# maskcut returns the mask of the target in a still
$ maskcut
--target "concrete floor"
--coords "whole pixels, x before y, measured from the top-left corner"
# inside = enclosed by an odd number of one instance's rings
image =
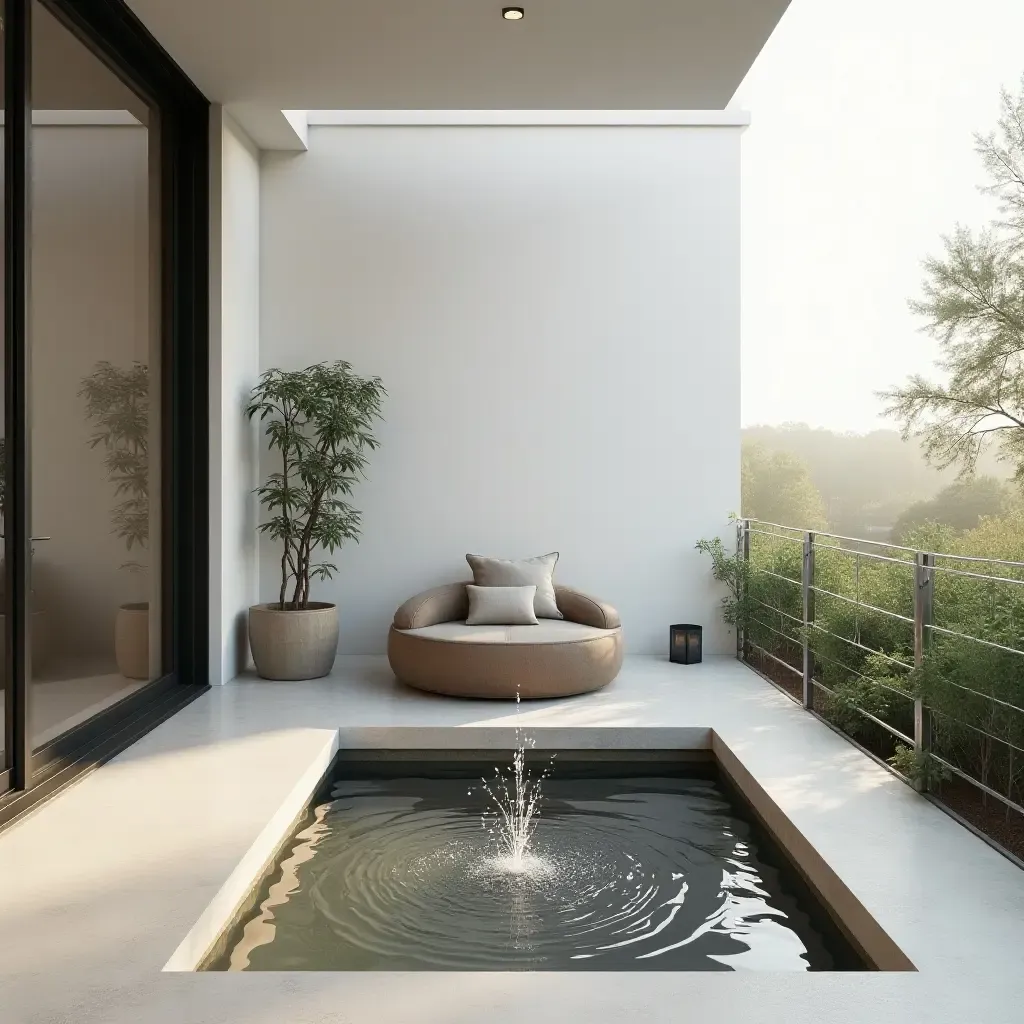
[[[919,970],[915,972],[829,974],[741,973],[317,973],[199,974],[188,971],[300,807],[339,743],[348,746],[507,746],[517,717],[514,706],[431,697],[397,687],[382,658],[344,658],[326,680],[297,684],[244,681],[210,692],[54,802],[0,836],[0,1017],[2,1023],[209,1024],[239,1020],[259,1024],[566,1024],[570,1022],[782,1022],[789,1024],[1020,1024],[1024,1010],[1024,873],[799,708],[757,676],[731,659],[708,659],[702,666],[680,667],[655,658],[629,658],[617,682],[598,695],[523,706],[518,720],[546,746],[635,747],[724,744]]]

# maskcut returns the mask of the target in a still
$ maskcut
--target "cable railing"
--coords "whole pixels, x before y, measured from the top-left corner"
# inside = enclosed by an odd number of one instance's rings
[[[1024,576],[1024,562],[930,551],[744,518],[737,523],[737,553],[744,568],[738,602],[737,656],[757,668],[792,698],[895,769],[916,788],[949,805],[977,831],[980,819],[991,819],[996,805],[1006,817],[1024,814]],[[969,801],[978,799],[982,810],[975,814]],[[961,791],[964,784],[972,788],[969,800]],[[1019,823],[1024,843],[1024,818]]]

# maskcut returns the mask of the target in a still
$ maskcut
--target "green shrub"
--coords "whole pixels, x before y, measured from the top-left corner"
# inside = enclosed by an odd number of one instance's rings
[[[912,748],[901,744],[888,760],[895,770],[917,787],[926,789],[931,788],[938,783],[949,779],[952,775],[947,768],[926,752],[916,751]]]

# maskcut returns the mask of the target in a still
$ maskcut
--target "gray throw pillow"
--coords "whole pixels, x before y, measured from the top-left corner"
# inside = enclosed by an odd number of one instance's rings
[[[467,625],[538,625],[538,620],[534,612],[535,586],[483,587],[467,584],[466,588],[469,602],[469,613],[466,620]]]
[[[514,560],[491,558],[470,554],[465,555],[473,573],[475,586],[484,587],[502,587],[532,585],[536,586],[535,611],[538,618],[563,619],[562,615],[557,606],[552,578],[555,566],[559,557],[558,551],[528,559]]]

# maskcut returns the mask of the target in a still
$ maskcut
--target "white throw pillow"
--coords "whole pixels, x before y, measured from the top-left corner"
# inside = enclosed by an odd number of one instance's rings
[[[535,594],[537,589],[535,585],[483,587],[467,584],[467,591],[469,603],[469,613],[466,620],[467,625],[538,625],[538,620],[534,611]]]
[[[535,611],[538,618],[563,619],[562,615],[557,606],[552,577],[559,555],[557,551],[545,555],[519,560],[499,559],[467,554],[466,558],[473,572],[474,584],[479,587],[510,587],[532,585],[536,586]]]

